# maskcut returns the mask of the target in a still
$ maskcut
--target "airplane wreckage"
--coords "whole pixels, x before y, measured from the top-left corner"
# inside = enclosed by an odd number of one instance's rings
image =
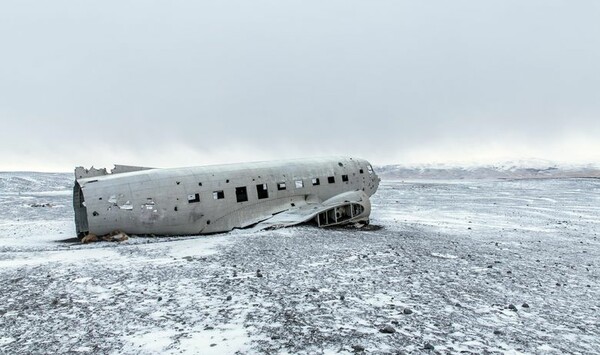
[[[79,167],[75,169],[75,181],[73,199],[76,229],[79,239],[89,235],[107,235],[115,231],[140,235],[193,235],[225,232],[238,228],[272,229],[311,222],[320,227],[326,227],[347,224],[368,224],[371,207],[369,197],[375,193],[380,181],[369,162],[361,159],[347,157],[325,158],[247,163],[167,169],[149,168],[118,165],[109,173],[106,169],[86,169]]]

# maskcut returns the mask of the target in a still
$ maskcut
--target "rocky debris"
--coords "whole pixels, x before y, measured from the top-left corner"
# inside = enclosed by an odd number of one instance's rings
[[[432,344],[428,343],[427,342],[424,346],[424,349],[427,350],[434,350],[435,348]]]
[[[31,204],[28,206],[35,208],[51,208],[55,206],[51,203],[33,203],[35,204]]]
[[[102,237],[102,240],[109,242],[122,242],[129,239],[129,237],[126,233],[119,231],[114,231]]]
[[[193,261],[195,259],[191,256],[186,256],[181,259],[183,259],[189,262]]]
[[[121,233],[114,236],[106,236],[102,238],[104,241],[111,242],[122,242],[129,239],[129,238],[126,234],[122,233]]]
[[[263,277],[263,275],[260,270],[261,269],[257,270],[256,275],[256,277],[261,278]]]
[[[493,334],[496,335],[503,335],[504,333],[502,331],[498,330],[494,330]]]
[[[94,234],[90,233],[80,240],[84,244],[101,241],[100,240],[108,242],[123,242],[129,239],[129,237],[126,233],[119,231],[114,231],[106,235],[98,237]]]
[[[232,296],[230,295],[228,295],[226,299],[226,301],[231,301],[232,300]]]
[[[509,304],[508,307],[508,309],[513,311],[517,311],[517,309],[515,305],[511,304]]]
[[[352,348],[354,352],[363,352],[365,351],[365,347],[364,347],[360,345],[356,344],[357,345],[352,345]]]
[[[98,241],[98,237],[94,234],[87,234],[86,236],[81,239],[81,243],[86,244],[96,242]]]
[[[529,308],[530,307],[527,303],[523,303],[522,306],[522,308]]]
[[[412,314],[413,312],[412,310],[408,308],[404,308],[403,313],[403,314],[408,315]]]
[[[392,334],[396,332],[395,328],[390,325],[386,325],[386,326],[379,330],[379,332],[386,334]]]
[[[118,242],[123,242],[129,239],[129,236],[127,234],[123,233],[121,233],[117,234],[119,235],[113,236],[113,241]]]

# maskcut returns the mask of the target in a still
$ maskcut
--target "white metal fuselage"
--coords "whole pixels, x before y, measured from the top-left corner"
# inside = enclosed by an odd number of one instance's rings
[[[304,206],[314,206],[315,210],[334,203],[353,202],[362,203],[363,209],[351,215],[347,222],[368,221],[370,206],[368,199],[377,190],[379,179],[366,160],[347,157],[324,158],[235,164],[182,168],[152,169],[87,177],[83,175],[77,176],[74,191],[74,202],[76,225],[78,236],[90,233],[101,235],[117,230],[132,234],[177,235],[189,235],[224,232],[237,228],[244,228],[268,219],[281,212]]]

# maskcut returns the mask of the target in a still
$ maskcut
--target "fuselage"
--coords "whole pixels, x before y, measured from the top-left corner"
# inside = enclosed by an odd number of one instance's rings
[[[74,202],[76,225],[78,236],[90,233],[101,235],[117,230],[131,234],[188,235],[224,232],[237,228],[244,228],[307,201],[321,202],[348,191],[362,191],[370,197],[378,188],[379,180],[368,161],[349,157],[327,158],[306,159],[163,169],[154,169],[77,179],[74,190]]]

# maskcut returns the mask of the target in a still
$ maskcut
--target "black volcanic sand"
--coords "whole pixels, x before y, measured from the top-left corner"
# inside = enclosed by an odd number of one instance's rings
[[[189,238],[134,238],[125,243],[67,244],[37,238],[48,228],[60,239],[70,238],[72,212],[66,207],[57,222],[55,209],[48,221],[17,222],[3,216],[0,228],[0,353],[15,354],[63,352],[94,353],[348,353],[508,353],[600,353],[600,181],[584,179],[555,180],[443,182],[384,182],[373,199],[372,227],[363,230],[319,229],[307,226],[255,233],[238,231],[225,235]]]

